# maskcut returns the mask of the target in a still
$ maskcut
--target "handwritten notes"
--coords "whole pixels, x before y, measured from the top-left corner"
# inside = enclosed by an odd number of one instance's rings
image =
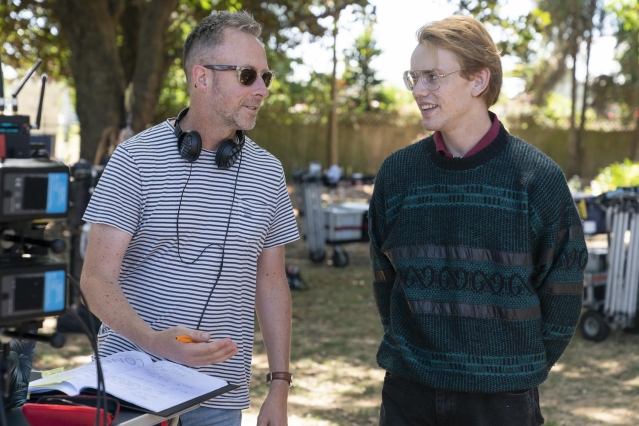
[[[131,402],[139,406],[155,412],[159,412],[181,403],[226,386],[227,382],[198,372],[187,367],[167,361],[159,361],[145,368],[133,370],[124,375],[117,375],[107,382],[107,392],[117,397]]]
[[[227,386],[228,382],[198,372],[187,367],[168,361],[153,362],[147,354],[135,351],[130,351],[111,355],[101,359],[107,393],[152,412],[161,412]],[[94,361],[80,367],[29,383],[29,392],[36,393],[56,390],[71,395],[77,395],[85,389],[95,389],[97,385],[97,370]]]
[[[33,381],[29,385],[29,390],[31,393],[44,392],[55,390],[59,390],[71,396],[79,394],[83,388],[89,387],[92,388],[97,388],[97,369],[95,365],[95,361],[68,371]],[[100,359],[104,377],[113,376],[137,367],[142,367],[153,363],[152,359],[145,353],[134,351],[128,351],[115,354]]]

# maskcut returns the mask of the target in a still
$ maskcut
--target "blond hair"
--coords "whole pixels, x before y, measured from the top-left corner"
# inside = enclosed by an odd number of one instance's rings
[[[461,69],[460,74],[467,79],[485,68],[491,72],[488,86],[481,95],[484,99],[488,107],[496,103],[499,96],[502,84],[502,72],[500,52],[486,28],[474,17],[455,15],[444,19],[426,24],[417,31],[417,38],[418,42],[434,48],[445,50],[454,54],[460,62]]]

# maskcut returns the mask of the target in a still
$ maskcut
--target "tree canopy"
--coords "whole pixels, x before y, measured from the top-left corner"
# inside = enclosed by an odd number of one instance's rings
[[[4,36],[2,62],[18,69],[28,69],[38,57],[44,60],[41,70],[55,78],[66,81],[75,89],[76,109],[81,124],[82,158],[92,158],[102,129],[114,125],[123,125],[127,112],[132,114],[134,131],[139,131],[167,116],[173,115],[189,101],[181,62],[182,48],[186,36],[203,17],[215,10],[249,10],[263,26],[263,40],[267,47],[269,63],[277,75],[266,108],[259,117],[284,122],[292,119],[325,120],[333,104],[350,114],[393,109],[392,105],[400,94],[381,84],[370,64],[380,53],[373,35],[374,7],[368,0],[195,0],[8,0],[0,5],[0,31]],[[586,121],[586,110],[639,127],[639,2],[632,0],[533,0],[532,9],[517,16],[505,16],[502,10],[507,0],[448,0],[460,13],[472,15],[484,23],[499,29],[498,44],[504,54],[516,58],[515,74],[525,79],[527,100],[533,114],[544,114],[542,106],[559,98],[552,90],[567,77],[571,80],[572,93],[565,102],[570,104],[568,121],[572,132],[570,143],[574,158],[579,158],[580,136]],[[331,36],[334,22],[346,8],[354,9],[367,28],[344,53],[346,66],[343,76],[336,83],[340,93],[335,98],[331,92],[332,75],[313,72],[303,82],[289,79],[295,61],[286,54],[309,35],[313,38]],[[578,81],[576,69],[584,65],[583,52],[588,53],[594,40],[606,31],[617,38],[616,57],[620,65],[620,72],[592,78],[586,61],[586,81]],[[639,133],[637,129],[637,152],[639,156]],[[291,111],[304,112],[292,118]]]
[[[2,57],[3,62],[18,69],[28,68],[39,57],[45,62],[43,69],[53,77],[66,80],[75,88],[76,106],[81,128],[81,157],[93,158],[102,129],[114,125],[123,126],[127,112],[131,113],[135,132],[142,130],[154,122],[157,105],[164,100],[164,111],[172,110],[177,101],[186,101],[179,74],[183,43],[189,33],[201,19],[215,10],[249,10],[263,26],[262,38],[268,48],[270,58],[278,58],[273,63],[278,74],[284,76],[290,71],[290,60],[285,60],[285,51],[301,42],[303,33],[318,37],[324,36],[323,20],[348,7],[362,9],[368,5],[368,0],[277,0],[266,2],[259,0],[112,0],[11,0],[0,5],[0,32],[8,35],[3,45],[5,53]],[[172,96],[172,89],[179,96]]]
[[[580,171],[581,141],[587,118],[587,110],[591,108],[597,113],[627,123],[635,120],[637,146],[635,157],[639,158],[639,3],[635,0],[535,0],[531,11],[516,17],[503,17],[501,11],[504,0],[448,0],[462,13],[474,15],[480,20],[500,28],[502,36],[498,42],[504,54],[514,56],[518,61],[517,74],[525,79],[526,85],[527,101],[539,111],[543,109],[539,107],[557,99],[553,91],[561,80],[569,75],[571,79],[570,116],[567,120],[571,131],[568,143],[571,163],[568,168],[569,175]],[[595,39],[607,32],[617,38],[617,59],[621,67],[620,72],[591,78],[590,69],[591,48]],[[578,81],[577,72],[578,67],[584,67],[585,81]]]

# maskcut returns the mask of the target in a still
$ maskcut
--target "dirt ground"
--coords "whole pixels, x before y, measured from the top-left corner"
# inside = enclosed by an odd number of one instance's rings
[[[351,261],[346,268],[336,268],[326,263],[314,264],[308,258],[304,242],[300,241],[287,246],[287,262],[299,265],[303,281],[303,290],[293,291],[293,334],[291,370],[295,373],[295,385],[291,389],[289,404],[290,426],[377,425],[381,388],[384,372],[376,365],[375,356],[382,334],[372,292],[367,243],[343,245]],[[540,388],[542,410],[547,426],[618,425],[639,425],[639,336],[616,330],[601,344],[584,340],[578,332],[545,383]],[[44,370],[60,367],[70,368],[88,362],[90,351],[87,339],[80,335],[69,335],[67,346],[57,350],[38,342],[33,369]],[[267,371],[267,361],[259,329],[256,325],[251,402],[250,410],[245,410],[243,424],[254,425],[260,405],[269,390],[263,379]]]

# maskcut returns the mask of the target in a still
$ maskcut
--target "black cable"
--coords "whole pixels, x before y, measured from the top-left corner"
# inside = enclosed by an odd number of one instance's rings
[[[97,407],[96,416],[96,423],[99,419],[99,413],[101,398],[103,398],[105,414],[107,408],[105,384],[103,373],[101,366],[97,344],[97,335],[95,332],[95,327],[93,321],[93,317],[89,308],[88,303],[81,289],[79,282],[69,274],[67,274],[68,277],[77,290],[80,297],[86,308],[89,325],[87,330],[87,324],[73,311],[69,309],[69,313],[76,319],[87,335],[90,341],[91,346],[96,356],[97,383],[96,394],[96,403]],[[106,425],[106,413],[104,420]]]
[[[182,259],[180,251],[179,230],[179,218],[181,206],[182,198],[183,200],[183,195],[190,179],[192,172],[193,163],[190,163],[190,168],[188,177],[186,182],[181,193],[179,202],[177,215],[176,220],[177,247],[178,252],[178,256],[181,262],[189,265],[194,263],[200,258],[207,248],[213,245],[220,245],[215,243],[211,243],[204,248],[196,258],[196,259],[191,262],[187,262]]]
[[[225,250],[228,233],[230,227],[230,223],[236,194],[237,184],[241,167],[242,154],[240,151],[240,156],[238,162],[238,168],[235,179],[232,198],[231,203],[231,207],[229,213],[225,234],[222,246],[222,253],[219,270],[214,283],[209,294],[205,305],[203,309],[197,324],[196,329],[199,330],[202,320],[207,308],[213,293],[217,285],[222,273],[225,254]]]
[[[92,339],[91,345],[96,355],[95,359],[96,363],[97,375],[96,400],[96,414],[95,425],[98,426],[100,423],[99,415],[103,404],[104,405],[103,416],[103,424],[107,425],[107,407],[105,383],[98,352],[97,351],[97,346]],[[77,320],[87,335],[92,337],[92,331],[88,330],[87,326],[78,314],[72,310],[68,310],[67,313]]]
[[[104,426],[107,424],[107,405],[106,388],[97,343],[97,335],[95,332],[95,328],[92,315],[87,301],[82,291],[78,281],[72,275],[66,274],[69,280],[78,292],[87,312],[89,327],[76,312],[70,309],[66,311],[80,324],[89,339],[91,346],[95,354],[95,359],[97,374],[96,401],[96,426],[99,426],[99,415],[102,402],[104,406],[103,415]]]
[[[206,246],[200,253],[194,261],[190,262],[185,262],[182,258],[180,254],[179,229],[179,218],[182,199],[184,193],[191,176],[193,162],[191,164],[190,171],[180,197],[176,219],[177,244],[179,260],[186,264],[194,264],[202,255],[207,248],[213,245],[217,245],[221,247],[222,253],[219,270],[199,319],[196,328],[199,330],[203,317],[212,295],[217,285],[222,273],[225,254],[225,248],[233,210],[236,194],[237,184],[242,163],[243,152],[241,150],[238,162],[238,167],[235,178],[230,210],[229,211],[225,233],[222,245],[212,243]]]
[[[4,389],[0,389],[0,426],[9,426],[6,416],[4,402]]]
[[[99,425],[99,411],[103,404],[104,406],[104,424],[106,424],[106,413],[107,407],[105,383],[103,373],[96,343],[95,344],[93,329],[89,329],[85,323],[74,310],[68,310],[68,314],[75,318],[89,338],[93,350],[96,355],[97,384],[96,389],[96,426]]]

